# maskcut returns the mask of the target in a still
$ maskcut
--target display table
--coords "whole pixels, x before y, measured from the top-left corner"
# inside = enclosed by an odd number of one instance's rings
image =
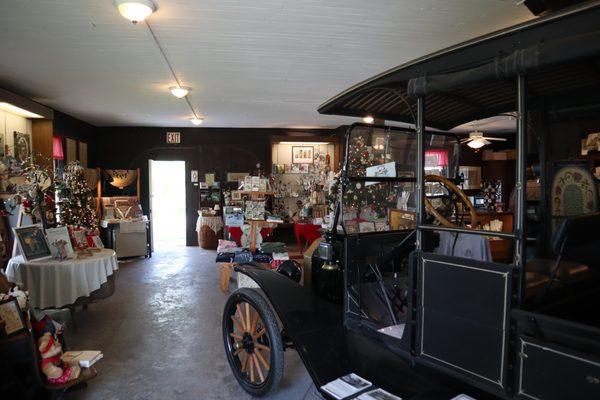
[[[294,232],[298,247],[298,250],[301,254],[303,249],[301,239],[305,239],[304,240],[309,247],[317,238],[321,237],[321,225],[317,225],[304,223],[294,223]]]
[[[94,253],[91,257],[80,259],[72,259],[61,261],[50,259],[39,261],[25,262],[22,256],[17,256],[10,259],[6,270],[6,274],[9,280],[18,284],[23,284],[29,293],[32,307],[41,309],[54,307],[59,308],[74,304],[79,297],[88,297],[93,292],[101,288],[118,268],[115,250],[103,249],[99,252]]]
[[[216,249],[218,244],[218,239],[222,238],[223,234],[223,220],[221,216],[205,216],[199,215],[197,220],[196,229],[198,236],[198,242],[200,247],[204,249]]]

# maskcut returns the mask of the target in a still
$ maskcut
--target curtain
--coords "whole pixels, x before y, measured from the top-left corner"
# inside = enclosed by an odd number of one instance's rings
[[[426,165],[434,167],[448,167],[448,150],[440,149],[436,150],[426,150],[425,155]],[[435,165],[432,164],[435,163]]]

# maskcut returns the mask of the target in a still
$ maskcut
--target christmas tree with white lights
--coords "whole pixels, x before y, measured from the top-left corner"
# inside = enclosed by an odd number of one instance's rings
[[[70,226],[78,228],[84,228],[89,231],[97,231],[98,227],[98,223],[96,214],[93,194],[86,181],[85,170],[78,162],[73,162],[65,166],[62,179],[57,179],[56,185],[59,195],[58,211],[59,223],[65,226]]]

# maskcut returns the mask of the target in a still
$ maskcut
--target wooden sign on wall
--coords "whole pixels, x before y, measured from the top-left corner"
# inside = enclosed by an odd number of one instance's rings
[[[181,143],[181,133],[179,132],[167,132],[166,135],[166,142],[169,144],[177,144]]]

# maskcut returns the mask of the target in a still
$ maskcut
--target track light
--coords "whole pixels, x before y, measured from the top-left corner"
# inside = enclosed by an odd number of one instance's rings
[[[369,115],[363,118],[363,122],[368,124],[372,124],[374,121],[374,117],[373,117]]]

